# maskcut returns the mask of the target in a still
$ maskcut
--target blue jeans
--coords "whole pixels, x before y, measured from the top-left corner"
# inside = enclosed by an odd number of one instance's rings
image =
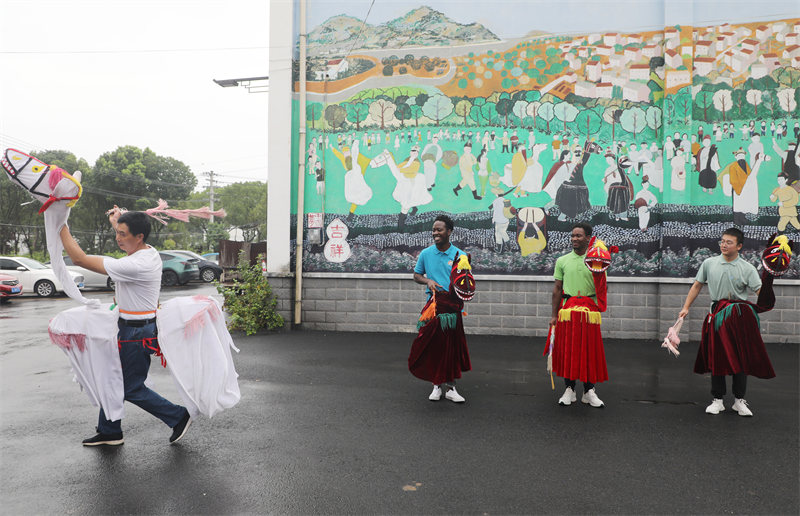
[[[143,346],[142,339],[155,337],[157,333],[155,322],[141,327],[133,327],[123,326],[120,321],[118,336],[119,341],[135,341],[133,342],[121,342],[119,352],[123,374],[124,390],[124,399],[138,406],[161,420],[171,428],[177,425],[187,412],[186,408],[172,403],[145,386],[145,381],[147,377],[150,364],[150,356],[154,351]],[[109,421],[101,408],[97,429],[98,433],[107,434],[121,433],[121,420]],[[151,346],[156,347],[155,340]]]

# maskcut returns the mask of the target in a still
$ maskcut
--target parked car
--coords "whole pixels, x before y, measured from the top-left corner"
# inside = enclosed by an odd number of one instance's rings
[[[200,256],[203,258],[216,264],[220,263],[219,262],[219,253],[215,252],[211,253],[206,253]]]
[[[84,276],[84,288],[105,288],[114,289],[114,281],[106,274],[98,273],[73,264],[72,259],[68,256],[64,256],[64,261],[67,269],[75,272]],[[103,257],[96,255],[90,255],[93,256]],[[46,265],[50,266],[49,261]]]
[[[198,265],[200,273],[200,279],[205,282],[209,283],[215,280],[218,280],[222,272],[222,268],[216,263],[210,260],[206,259],[191,251],[185,250],[173,250],[169,252],[183,255],[195,259],[199,260]]]
[[[176,253],[173,251],[159,251],[162,262],[162,280],[161,282],[163,286],[173,286],[177,284],[183,285],[192,280],[197,280],[200,276],[198,264],[200,260]]]
[[[4,303],[8,301],[9,298],[22,295],[23,289],[19,280],[14,277],[0,272],[0,303]]]
[[[38,296],[43,297],[53,296],[57,292],[63,292],[63,287],[61,283],[57,278],[52,268],[36,260],[25,257],[0,257],[0,271],[13,277],[20,281],[23,289],[35,292]],[[83,288],[84,284],[84,277],[80,274],[68,270],[69,275],[72,277],[78,288]]]

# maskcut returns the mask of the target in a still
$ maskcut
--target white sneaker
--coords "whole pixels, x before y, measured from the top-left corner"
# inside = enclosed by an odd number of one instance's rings
[[[562,397],[558,400],[558,404],[564,406],[568,406],[573,402],[577,401],[577,397],[575,391],[571,387],[567,387]]]
[[[441,399],[442,393],[441,387],[438,385],[434,385],[433,389],[430,395],[429,396],[429,400],[434,401],[438,401]]]
[[[752,412],[749,408],[746,401],[747,400],[736,398],[731,410],[737,411],[740,416],[753,416]]]
[[[445,398],[456,403],[461,403],[465,402],[465,398],[458,394],[454,386],[448,390],[445,394]]]
[[[594,387],[588,391],[584,393],[581,400],[583,404],[588,404],[593,407],[600,408],[604,406],[603,401],[597,396]]]
[[[722,399],[714,398],[711,404],[707,408],[706,406],[705,412],[711,414],[718,414],[725,410]]]

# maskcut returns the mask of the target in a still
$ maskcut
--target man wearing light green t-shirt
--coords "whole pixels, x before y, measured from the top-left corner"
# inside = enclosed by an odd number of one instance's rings
[[[559,405],[568,406],[577,400],[575,389],[578,371],[583,371],[580,378],[583,382],[584,392],[581,402],[596,408],[604,407],[604,403],[596,394],[593,381],[606,381],[607,373],[602,343],[598,324],[595,332],[581,331],[582,338],[574,339],[572,329],[566,334],[559,336],[566,329],[565,324],[558,321],[559,312],[562,308],[562,301],[589,298],[586,302],[597,310],[597,301],[595,280],[584,262],[592,234],[592,227],[585,223],[576,223],[571,230],[572,251],[558,258],[555,265],[554,278],[554,287],[551,300],[552,310],[550,325],[551,331],[555,331],[560,324],[556,337],[557,347],[559,342],[570,349],[555,349],[554,357],[558,355],[564,357],[563,361],[554,359],[554,372],[564,377],[566,389],[563,395],[558,401]],[[605,282],[604,278],[602,284],[604,289]]]
[[[701,265],[678,317],[683,318],[701,291],[704,284],[708,284],[712,305],[703,327],[703,334],[695,369],[697,374],[711,373],[713,399],[705,412],[716,415],[725,410],[722,399],[726,392],[726,374],[732,374],[732,389],[735,399],[732,409],[742,416],[753,416],[745,398],[748,373],[764,378],[774,377],[774,372],[767,356],[766,351],[758,333],[757,318],[753,319],[747,300],[748,293],[760,293],[763,284],[754,266],[742,259],[739,255],[744,239],[742,231],[735,227],[725,230],[719,242],[722,254],[706,259]],[[737,338],[736,342],[730,343],[723,333],[725,319],[738,319],[733,332]],[[736,302],[737,310],[720,310],[720,306]]]

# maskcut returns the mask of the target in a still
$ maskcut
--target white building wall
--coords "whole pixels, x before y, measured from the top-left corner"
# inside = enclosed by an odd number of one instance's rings
[[[287,120],[292,120],[292,64],[291,60],[294,44],[292,35],[294,2],[290,0],[270,0],[270,16],[269,39],[270,51],[269,66],[270,88],[268,106],[269,113],[268,122],[268,175],[267,230],[267,268],[269,273],[285,273],[290,271],[290,229],[291,175],[297,172],[291,170],[291,131],[287,131]]]

